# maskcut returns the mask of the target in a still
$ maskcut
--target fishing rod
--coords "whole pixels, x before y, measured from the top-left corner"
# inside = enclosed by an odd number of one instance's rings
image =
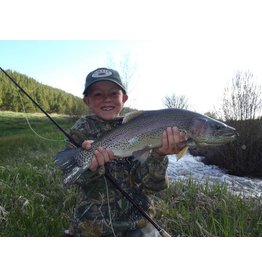
[[[138,210],[142,216],[154,226],[158,231],[162,237],[171,237],[171,236],[153,220],[134,200],[127,192],[122,189],[118,183],[117,179],[112,176],[107,170],[107,166],[105,166],[106,170],[105,175],[111,182],[120,193]],[[0,67],[0,70],[14,83],[16,87],[18,87],[21,92],[25,95],[43,112],[59,130],[69,139],[69,141],[77,147],[78,147],[82,146],[75,142],[73,138],[53,119],[34,99],[14,80],[5,70]]]

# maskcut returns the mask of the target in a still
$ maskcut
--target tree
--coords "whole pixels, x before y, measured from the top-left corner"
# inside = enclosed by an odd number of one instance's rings
[[[226,120],[242,120],[255,119],[258,115],[262,108],[262,90],[261,86],[255,83],[254,77],[252,73],[248,71],[245,72],[237,71],[233,77],[230,85],[225,88],[223,102],[222,111],[224,116]]]
[[[116,63],[111,55],[108,57],[107,66],[118,71],[121,77],[122,82],[124,86],[129,93],[130,95],[130,85],[133,79],[134,79],[134,75],[136,70],[136,64],[131,64],[130,58],[131,59],[130,53],[126,53],[123,57],[122,55],[120,62],[116,64]]]
[[[164,101],[163,99],[164,105],[168,108],[175,108],[184,109],[188,109],[188,99],[183,95],[176,95],[174,94],[170,96],[165,96]]]

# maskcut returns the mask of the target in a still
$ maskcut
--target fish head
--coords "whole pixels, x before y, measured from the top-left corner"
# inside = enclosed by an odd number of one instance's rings
[[[207,116],[201,116],[199,117],[193,118],[190,130],[190,136],[194,141],[196,145],[201,146],[206,146],[219,145],[227,143],[235,140],[239,135],[236,130],[236,129],[220,121],[214,119]]]

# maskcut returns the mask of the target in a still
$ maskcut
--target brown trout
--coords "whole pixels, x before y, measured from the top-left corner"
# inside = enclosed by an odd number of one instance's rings
[[[64,173],[64,177],[63,181],[65,186],[73,184],[81,175],[85,171],[89,168],[95,150],[99,147],[107,148],[113,151],[114,155],[121,158],[132,156],[138,157],[143,154],[155,148],[161,147],[162,141],[162,135],[163,131],[170,127],[176,126],[180,130],[184,132],[187,140],[181,146],[182,150],[178,157],[179,158],[185,154],[189,146],[200,146],[221,145],[232,141],[236,139],[238,135],[235,129],[219,121],[198,113],[182,109],[163,109],[159,110],[132,112],[126,115],[123,121],[123,124],[113,129],[106,132],[94,142],[89,150],[85,150],[80,148],[59,152],[55,157],[55,162]]]

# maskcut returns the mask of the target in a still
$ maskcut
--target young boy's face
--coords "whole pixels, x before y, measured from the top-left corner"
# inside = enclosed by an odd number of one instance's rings
[[[118,85],[110,81],[100,81],[93,84],[89,89],[88,95],[84,97],[84,101],[98,117],[104,120],[111,120],[117,117],[120,113],[123,108],[125,102],[127,101],[128,97],[121,89]]]

